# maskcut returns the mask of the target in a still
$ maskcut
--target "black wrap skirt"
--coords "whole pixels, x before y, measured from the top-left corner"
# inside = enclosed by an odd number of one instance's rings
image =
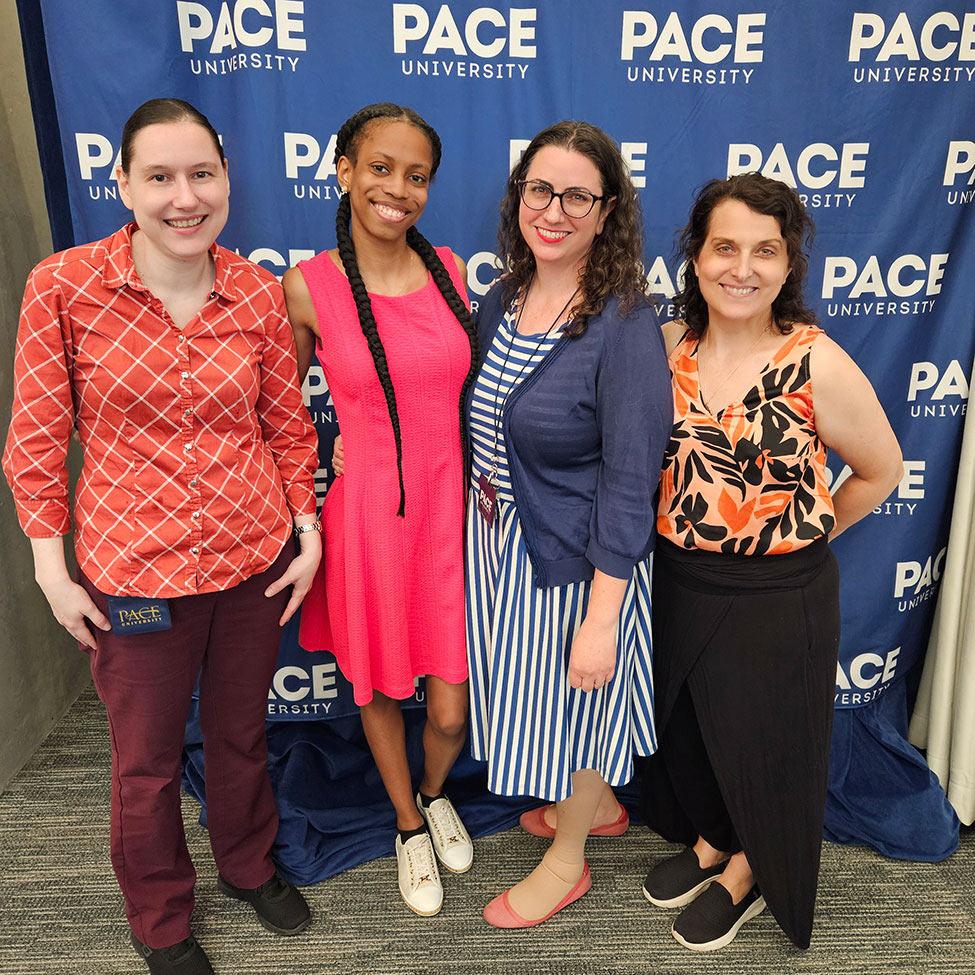
[[[679,692],[687,684],[705,746],[730,819],[771,913],[794,944],[805,949],[810,941],[820,860],[839,633],[838,567],[824,538],[801,549],[780,556],[742,556],[683,549],[661,539],[657,545],[653,577],[653,633],[655,694],[660,752],[644,764],[642,808],[648,824],[671,842],[694,843],[693,811],[681,808],[669,780],[664,759],[667,722]]]

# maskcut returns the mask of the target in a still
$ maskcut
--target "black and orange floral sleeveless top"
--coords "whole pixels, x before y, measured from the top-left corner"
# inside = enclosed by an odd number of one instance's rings
[[[699,338],[689,329],[669,357],[675,401],[675,422],[661,474],[657,529],[664,538],[681,547],[745,555],[780,555],[803,547],[830,532],[836,522],[826,477],[826,449],[816,432],[810,371],[810,350],[822,330],[815,326],[796,325],[743,399],[712,415],[700,396],[697,355]]]

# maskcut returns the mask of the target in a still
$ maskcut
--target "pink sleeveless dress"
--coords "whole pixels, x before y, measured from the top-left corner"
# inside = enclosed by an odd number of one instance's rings
[[[464,486],[460,422],[460,392],[470,365],[470,341],[431,277],[420,290],[399,297],[369,295],[389,367],[400,419],[406,517],[398,517],[399,494],[394,437],[386,401],[357,314],[348,281],[326,252],[299,264],[314,303],[321,339],[316,351],[328,383],[343,441],[346,472],[330,486],[323,507],[324,558],[301,610],[299,644],[308,651],[331,650],[343,675],[353,684],[355,703],[368,704],[375,689],[396,700],[413,696],[416,676],[433,675],[453,684],[467,679],[463,552]],[[464,301],[467,292],[449,248],[436,249]]]

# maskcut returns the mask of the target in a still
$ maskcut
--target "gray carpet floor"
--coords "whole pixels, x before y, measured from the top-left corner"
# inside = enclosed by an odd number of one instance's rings
[[[377,860],[305,891],[316,917],[313,927],[297,938],[282,940],[264,932],[248,909],[219,895],[205,833],[197,824],[195,803],[183,799],[189,845],[199,873],[195,930],[220,975],[401,975],[417,973],[572,975],[750,975],[756,973],[827,975],[838,973],[964,975],[975,972],[975,831],[964,830],[960,850],[945,863],[930,865],[891,861],[865,849],[825,844],[813,945],[806,953],[792,948],[767,913],[748,924],[730,948],[706,957],[686,951],[668,934],[672,916],[650,907],[639,892],[647,862],[673,849],[645,829],[634,826],[623,839],[591,840],[589,854],[595,888],[580,902],[537,930],[506,932],[492,930],[479,918],[482,904],[526,873],[544,850],[544,841],[515,830],[476,842],[476,867],[464,877],[445,876],[445,908],[435,919],[414,918],[398,900],[394,859]],[[82,697],[0,799],[0,975],[96,975],[147,971],[128,945],[121,900],[108,859],[108,749],[104,712],[91,691]]]

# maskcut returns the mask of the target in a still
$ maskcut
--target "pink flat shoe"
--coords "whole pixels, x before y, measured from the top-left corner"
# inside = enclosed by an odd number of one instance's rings
[[[521,828],[532,835],[545,838],[554,838],[555,830],[549,826],[545,818],[545,811],[554,807],[549,805],[530,810],[522,814],[519,821]],[[625,807],[620,803],[619,808],[619,815],[615,821],[593,827],[589,832],[588,836],[620,836],[627,831],[629,824],[629,814]]]
[[[513,910],[508,899],[508,890],[502,893],[487,904],[483,911],[484,920],[494,927],[504,929],[517,929],[534,927],[548,920],[561,910],[580,898],[592,888],[592,881],[588,864],[586,860],[583,873],[579,880],[566,896],[546,916],[533,920],[524,919]]]

